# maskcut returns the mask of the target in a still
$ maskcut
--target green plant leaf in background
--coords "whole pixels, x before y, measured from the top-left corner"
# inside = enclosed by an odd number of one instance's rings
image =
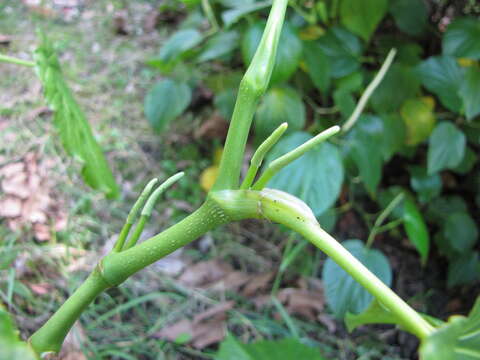
[[[295,359],[324,360],[317,348],[307,346],[303,344],[296,339],[291,338],[287,338],[275,341],[271,340],[264,340],[248,344],[244,344],[240,342],[231,335],[227,335],[225,339],[220,345],[219,351],[215,356],[214,360],[270,360],[274,359],[279,360],[283,359],[288,360]]]
[[[371,99],[371,103],[374,110],[379,113],[386,113],[397,112],[405,101],[415,97],[419,94],[420,88],[420,83],[417,76],[411,67],[400,64],[393,64],[376,90],[372,95]]]
[[[196,60],[199,62],[204,62],[220,58],[226,56],[230,54],[237,48],[240,35],[234,29],[229,31],[225,31],[219,32],[211,37],[205,44],[202,50],[198,56]]]
[[[195,47],[202,41],[203,37],[200,32],[195,29],[183,29],[174,33],[165,43],[160,49],[158,57],[147,61],[148,64],[159,68],[161,71],[166,72],[170,71],[173,66],[181,59],[184,54]]]
[[[410,241],[415,246],[421,257],[422,264],[426,263],[428,257],[430,245],[430,239],[427,226],[422,215],[414,201],[407,196],[404,201],[403,212],[403,217],[402,215],[405,230]]]
[[[360,1],[354,0],[341,0],[340,7],[340,18],[341,22],[347,29],[363,38],[367,43],[386,13],[388,5],[388,0],[364,0]]]
[[[346,143],[348,156],[352,158],[357,166],[361,179],[364,183],[369,193],[373,196],[380,181],[381,177],[384,154],[382,152],[384,137],[384,129],[382,120],[378,117],[371,115],[362,115],[357,122],[348,135]]]
[[[354,110],[356,105],[354,96],[350,91],[341,89],[336,89],[333,94],[333,98],[335,106],[339,110],[341,114],[344,118],[348,118]]]
[[[316,41],[330,60],[331,68],[331,76],[335,78],[339,78],[350,74],[360,68],[360,56],[362,52],[362,45],[359,39],[351,33],[343,28],[334,26],[334,27],[329,28],[327,32]]]
[[[455,58],[448,56],[435,56],[427,59],[417,66],[417,71],[420,77],[422,84],[431,92],[438,96],[442,104],[447,108],[458,114],[462,107],[462,101],[458,94],[463,77],[464,76],[463,71],[458,64]]]
[[[432,98],[425,97],[421,98],[409,99],[403,104],[400,110],[401,117],[403,118],[406,128],[407,135],[406,140],[406,145],[416,145],[422,142],[428,138],[433,130],[436,122],[436,119],[433,110]]]
[[[144,105],[144,109],[146,117],[155,131],[159,132],[163,131],[170,122],[181,114],[187,107],[190,103],[191,99],[191,90],[187,84],[176,81],[172,79],[164,79],[159,81],[150,89],[145,98]]]
[[[470,66],[467,70],[463,79],[459,90],[459,94],[464,103],[465,113],[467,120],[471,120],[475,117],[480,114],[480,68],[476,66]]]
[[[230,121],[232,116],[235,104],[237,91],[233,88],[228,88],[216,94],[214,98],[214,105],[216,109],[220,112],[220,114],[225,120]]]
[[[322,93],[326,93],[330,85],[331,70],[330,69],[331,67],[329,59],[325,54],[322,48],[318,44],[317,42],[311,41],[304,41],[303,44],[304,57],[306,66],[311,79],[316,88],[320,90]]]
[[[450,247],[459,253],[465,253],[471,250],[478,240],[478,230],[475,222],[467,212],[456,212],[448,214],[442,230],[443,236],[447,240]]]
[[[447,28],[447,30],[443,37],[442,45],[444,54],[450,55],[461,58],[480,59],[480,43],[478,39],[480,38],[480,20],[473,18],[458,18],[451,23]]]
[[[383,137],[383,153],[385,161],[389,161],[391,157],[403,148],[405,144],[406,138],[406,128],[405,124],[400,115],[396,113],[392,113],[390,114],[385,114],[381,115],[383,123],[384,132]]]
[[[319,216],[334,204],[339,195],[343,181],[344,175],[343,163],[338,148],[330,143],[322,143],[311,150],[304,155],[287,166],[274,176],[268,184],[268,187],[285,191],[305,201],[312,209],[315,215]],[[266,164],[302,144],[312,138],[310,134],[303,132],[295,132],[282,139],[271,151],[267,157]]]
[[[460,285],[467,285],[471,284],[480,279],[480,267],[479,252],[468,252],[460,256],[457,256],[451,259],[448,266],[447,285],[449,287]]]
[[[21,341],[18,336],[18,332],[15,327],[9,313],[4,308],[0,303],[0,359],[5,360],[33,360],[38,359],[30,349],[26,342]]]
[[[299,66],[302,55],[302,43],[295,30],[287,21],[285,23],[280,36],[280,44],[283,44],[277,49],[276,59],[270,82],[271,85],[286,82],[295,72]],[[265,28],[265,22],[259,21],[249,27],[243,36],[241,48],[243,60],[246,68],[249,65],[261,40],[261,37]]]
[[[400,30],[410,35],[415,36],[422,34],[425,30],[428,23],[428,12],[425,4],[423,1],[413,0],[393,0],[390,4],[389,11],[392,15],[397,26]]]
[[[371,303],[373,296],[358,283],[338,265],[329,257],[323,266],[322,277],[324,284],[326,300],[334,314],[338,318],[343,318],[347,312],[356,314],[365,310]],[[388,286],[390,286],[392,277],[391,269],[387,258],[378,250],[366,248],[364,244],[359,240],[348,240],[341,243],[349,251],[364,265],[378,277]]]
[[[439,328],[429,336],[421,343],[420,350],[420,356],[421,360],[478,360],[480,356],[480,299],[477,299],[475,304],[468,317],[458,316],[454,316],[450,317],[448,322]]]
[[[66,152],[82,163],[82,176],[85,182],[93,188],[102,191],[110,198],[116,198],[119,194],[119,190],[112,173],[101,149],[94,136],[85,116],[64,79],[58,58],[52,45],[45,36],[40,34],[40,46],[34,51],[35,67],[43,86],[45,98],[49,106],[54,112],[54,124],[57,129]]]
[[[449,122],[443,122],[437,125],[430,136],[428,152],[428,173],[433,174],[441,170],[454,168],[460,164],[465,155],[466,143],[465,135],[453,124]]]
[[[256,136],[259,140],[263,140],[267,137],[283,122],[287,122],[289,126],[287,130],[292,131],[300,130],[304,127],[305,121],[305,107],[301,97],[296,89],[286,86],[272,88],[267,91],[258,107],[255,117],[255,130]]]
[[[223,12],[221,16],[225,27],[229,27],[235,23],[240,19],[246,15],[251,13],[271,6],[272,2],[271,0],[257,2],[241,1],[237,2],[233,7]]]
[[[427,203],[436,197],[440,195],[442,188],[442,181],[440,175],[436,173],[429,175],[424,167],[419,166],[415,166],[410,168],[411,177],[410,178],[410,184],[413,190],[417,193],[417,197],[420,203]]]
[[[465,154],[461,162],[453,169],[452,170],[457,173],[463,175],[465,175],[472,171],[473,168],[477,162],[478,161],[478,157],[477,153],[467,146],[465,150]]]

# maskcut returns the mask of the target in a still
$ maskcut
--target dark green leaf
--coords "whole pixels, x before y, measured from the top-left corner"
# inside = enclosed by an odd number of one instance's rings
[[[442,104],[450,110],[457,113],[462,109],[462,101],[458,94],[463,77],[464,76],[463,71],[458,64],[455,58],[448,56],[437,56],[435,57],[431,57],[421,63],[417,68],[422,84],[430,91],[438,96]]]
[[[420,347],[420,352],[421,360],[478,360],[480,356],[480,300],[478,298],[468,317],[458,316],[452,316],[446,324],[442,326],[424,340]]]
[[[183,29],[185,30],[180,30],[173,34],[165,43],[160,50],[159,54],[158,59],[153,59],[153,61],[158,60],[157,64],[165,71],[174,66],[177,61],[181,59],[182,55],[196,46],[202,41],[202,37],[201,33],[194,29]]]
[[[354,161],[359,171],[361,178],[370,194],[374,194],[381,178],[383,159],[383,141],[384,129],[382,120],[376,116],[368,115],[362,115],[359,119],[348,135],[346,144],[348,154]]]
[[[384,160],[389,161],[391,157],[404,147],[406,139],[406,129],[405,124],[401,117],[397,114],[393,113],[394,114],[385,114],[381,116],[383,123],[384,132],[383,137],[383,152]]]
[[[476,244],[478,237],[478,230],[474,221],[467,212],[455,212],[448,215],[444,224],[442,233],[444,237],[448,242],[451,248],[460,253],[464,253],[470,250]]]
[[[330,60],[331,68],[331,76],[337,78],[345,76],[355,71],[360,68],[360,64],[359,60],[362,50],[362,46],[358,38],[344,29],[339,27],[330,27],[326,34],[321,37],[317,40],[318,43]]]
[[[36,69],[43,86],[45,98],[49,106],[54,112],[54,124],[59,134],[64,147],[69,155],[82,162],[82,176],[85,182],[93,188],[106,193],[107,197],[114,198],[118,196],[119,190],[112,173],[100,147],[95,138],[85,116],[64,79],[60,64],[54,49],[45,36],[41,36],[41,44],[36,50],[34,55],[36,64]]]
[[[144,108],[145,114],[152,127],[158,132],[162,132],[170,122],[181,114],[182,114],[189,104],[191,99],[191,89],[184,83],[177,82],[171,79],[165,79],[158,82],[150,89],[145,98]]]
[[[480,114],[480,69],[474,66],[470,66],[466,72],[463,80],[460,87],[459,94],[463,101],[467,120],[470,120]]]
[[[426,6],[423,1],[413,0],[392,0],[389,11],[392,15],[398,28],[407,34],[415,36],[422,34],[426,27],[427,23],[428,14]]]
[[[287,81],[296,71],[300,62],[302,54],[302,43],[295,30],[287,21],[282,29],[279,42],[280,41],[281,46],[278,47],[277,51],[275,64],[270,82],[272,85]],[[245,66],[248,66],[254,55],[262,36],[265,26],[265,22],[256,22],[248,28],[242,39],[242,55]]]
[[[480,279],[480,267],[479,252],[470,252],[460,256],[458,256],[451,260],[449,264],[448,271],[447,286],[451,287],[459,285],[468,285]]]
[[[457,173],[464,175],[468,174],[473,168],[477,161],[477,155],[471,148],[467,147],[466,148],[465,154],[461,162],[453,170]]]
[[[406,142],[409,145],[416,145],[422,142],[428,138],[433,130],[436,122],[435,116],[433,112],[433,108],[425,98],[408,99],[402,106],[400,112],[405,124],[407,133]]]
[[[322,48],[316,43],[318,42],[308,41],[303,43],[303,47],[306,66],[311,79],[316,88],[318,88],[321,92],[326,93],[330,85],[330,63],[329,59],[325,54]]]
[[[334,231],[333,230],[336,224],[338,216],[337,211],[334,209],[329,209],[325,211],[317,218],[317,219],[322,228],[323,229],[328,232]]]
[[[231,119],[236,99],[236,90],[231,88],[222,91],[214,96],[214,103],[215,107],[220,113],[222,117],[228,121]]]
[[[480,43],[478,39],[480,38],[480,20],[473,18],[458,18],[449,25],[445,34],[443,37],[443,53],[457,57],[464,57],[474,59],[480,59]]]
[[[228,55],[238,46],[238,42],[239,36],[238,32],[231,30],[232,31],[220,32],[210,38],[206,43],[202,51],[197,58],[197,62],[203,62],[208,61],[222,57]]]
[[[345,91],[349,91],[353,93],[359,92],[362,90],[363,80],[363,74],[360,70],[356,72],[352,73],[343,77],[336,79],[335,83],[335,87],[340,90]]]
[[[417,76],[411,67],[400,64],[393,64],[387,73],[385,77],[378,87],[372,95],[371,100],[372,107],[376,112],[383,113],[397,112],[402,104],[408,99],[416,97],[420,89],[420,83]]]
[[[445,222],[447,216],[455,212],[467,212],[467,206],[464,200],[459,196],[448,196],[435,199],[429,203],[427,211],[427,216],[429,220],[433,220],[438,225],[443,226]]]
[[[249,344],[245,344],[241,343],[231,335],[227,335],[226,339],[220,344],[220,348],[214,360],[246,360],[297,359],[320,360],[324,359],[319,352],[317,348],[313,348],[300,343],[297,339],[287,338],[275,341],[269,340],[260,341]]]
[[[255,131],[257,136],[262,140],[269,136],[282,122],[288,122],[290,132],[300,130],[304,127],[305,121],[305,107],[299,93],[294,88],[283,86],[271,88],[264,96],[259,106],[255,116]]]
[[[388,5],[388,0],[364,0],[360,1],[354,0],[342,0],[340,4],[340,20],[345,27],[352,32],[360,36],[366,41],[368,42],[371,36],[386,13]]]
[[[428,157],[428,173],[433,174],[441,170],[454,168],[460,164],[465,154],[466,142],[465,135],[453,124],[449,122],[442,122],[436,126],[431,135],[429,140]]]
[[[322,276],[324,284],[326,300],[333,312],[337,318],[343,318],[347,312],[356,314],[365,310],[371,303],[373,296],[358,283],[329,257],[324,266]],[[380,251],[366,248],[360,240],[348,240],[341,243],[345,248],[388,286],[390,286],[392,277],[391,270],[388,260]]]
[[[354,98],[351,92],[339,89],[333,93],[333,98],[335,106],[338,108],[343,117],[347,118],[351,115],[355,108],[356,103]]]
[[[240,0],[236,6],[230,9],[223,12],[221,16],[225,26],[228,27],[235,23],[240,19],[246,15],[268,7],[272,4],[271,0],[256,2],[251,3],[247,1],[245,2],[241,1]]]
[[[276,175],[272,179],[268,184],[269,187],[285,191],[300,198],[308,204],[312,209],[315,215],[320,215],[334,204],[339,195],[343,181],[344,173],[342,161],[340,154],[336,146],[329,143],[322,143],[283,169]],[[312,138],[312,136],[303,132],[295,132],[281,140],[272,150],[267,157],[267,163],[295,148]],[[295,174],[294,178],[291,174]]]
[[[430,244],[430,239],[429,235],[428,230],[423,217],[416,205],[409,197],[404,200],[403,218],[405,230],[410,241],[415,247],[421,256],[422,264],[425,264],[428,257]]]
[[[440,175],[437,173],[430,175],[428,175],[424,167],[417,166],[410,169],[411,176],[410,180],[410,184],[413,189],[418,195],[418,200],[422,203],[427,203],[431,200],[439,195],[441,191],[442,187],[442,181]]]

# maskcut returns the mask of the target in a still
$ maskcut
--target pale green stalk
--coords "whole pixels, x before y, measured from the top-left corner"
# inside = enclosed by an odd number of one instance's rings
[[[367,240],[366,246],[369,247],[372,245],[375,238],[381,228],[381,226],[385,220],[391,213],[400,203],[404,198],[404,193],[402,192],[397,195],[387,206],[381,213],[376,220]]]
[[[355,123],[358,119],[371,96],[383,79],[388,70],[391,65],[396,54],[396,49],[391,49],[386,58],[382,66],[374,78],[370,83],[360,98],[353,112],[342,128],[342,132],[347,132]]]
[[[0,62],[10,63],[13,64],[25,66],[29,67],[33,67],[35,66],[35,62],[30,61],[12,57],[6,55],[0,54]]]
[[[340,126],[334,126],[327,129],[293,150],[282,156],[276,159],[269,164],[264,172],[253,186],[252,189],[256,190],[260,190],[264,188],[271,178],[283,168],[310,150],[314,147],[340,131]]]
[[[240,187],[240,189],[244,190],[250,188],[261,165],[265,156],[270,150],[278,141],[288,127],[288,123],[282,123],[257,149],[252,157],[250,162],[250,166],[245,177],[245,178]]]

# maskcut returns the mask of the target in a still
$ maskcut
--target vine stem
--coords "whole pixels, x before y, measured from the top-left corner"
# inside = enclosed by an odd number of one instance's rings
[[[0,54],[0,62],[10,63],[13,64],[25,66],[29,67],[33,67],[35,66],[35,62],[30,61],[17,58],[8,56],[6,55]]]
[[[385,220],[391,213],[400,203],[404,198],[404,194],[405,193],[401,192],[393,199],[381,213],[376,220],[372,229],[368,237],[366,245],[368,248],[372,245],[375,238],[381,228],[381,226]]]

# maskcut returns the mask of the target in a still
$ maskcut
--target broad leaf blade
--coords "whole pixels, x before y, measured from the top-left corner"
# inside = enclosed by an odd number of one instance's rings
[[[329,305],[336,317],[343,318],[347,312],[355,313],[359,313],[365,310],[370,304],[374,297],[358,283],[329,257],[324,266],[322,276],[324,282],[326,299]],[[380,251],[368,248],[359,240],[349,240],[342,243],[344,247],[389,287],[390,286],[392,277],[391,269],[388,260]]]
[[[113,198],[118,197],[119,191],[116,182],[100,147],[94,137],[91,129],[82,110],[77,103],[70,89],[64,79],[58,58],[51,43],[42,34],[41,44],[36,50],[34,54],[37,72],[44,88],[44,95],[47,102],[54,112],[54,124],[58,131],[66,152],[83,163],[82,175],[86,183],[95,189],[103,191],[108,197]]]
[[[466,71],[464,79],[463,79],[460,87],[459,94],[463,101],[465,109],[465,113],[467,120],[471,120],[475,117],[480,114],[480,69],[476,67],[472,66]]]
[[[371,36],[384,16],[387,10],[388,2],[387,0],[364,0],[360,1],[356,0],[342,0],[340,6],[340,18],[342,23],[347,29],[360,36],[366,41],[368,42]]]
[[[466,138],[462,131],[458,129],[455,125],[449,122],[442,122],[436,126],[431,135],[429,140],[428,157],[428,174],[433,174],[444,169],[452,169],[459,165],[464,157],[466,146]]]
[[[443,52],[448,55],[452,55],[456,57],[464,57],[474,59],[480,59],[480,22],[478,19],[470,18],[459,18],[452,22],[448,27],[443,39]]]
[[[407,197],[404,201],[404,208],[403,215],[404,227],[409,239],[415,247],[420,254],[422,260],[422,264],[425,264],[428,257],[430,245],[430,239],[427,227],[424,220],[422,215],[418,209],[415,203],[411,199]]]
[[[26,343],[20,340],[18,336],[18,332],[15,327],[9,313],[5,310],[0,303],[0,359],[17,360],[33,360],[38,359]]]

